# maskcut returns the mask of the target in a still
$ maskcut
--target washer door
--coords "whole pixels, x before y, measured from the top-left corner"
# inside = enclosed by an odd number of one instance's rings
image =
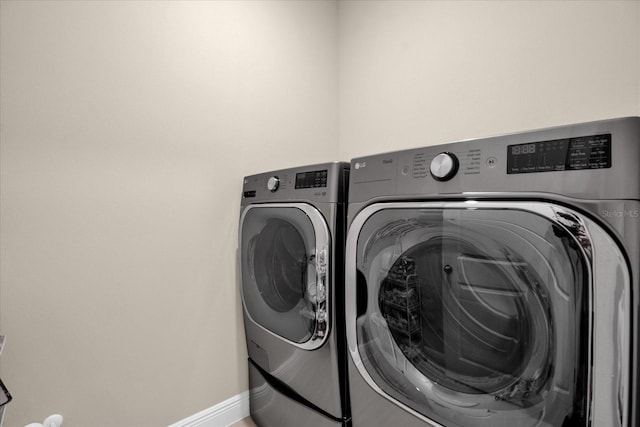
[[[544,426],[587,425],[592,413],[615,420],[610,425],[622,425],[626,410],[610,405],[612,395],[624,401],[626,393],[628,362],[619,357],[625,346],[629,312],[617,313],[617,309],[628,304],[628,276],[624,258],[613,241],[598,226],[571,210],[544,203],[458,203],[380,204],[367,207],[355,218],[349,233],[347,247],[347,331],[351,355],[362,377],[381,395],[434,425],[457,426]],[[615,304],[598,309],[599,324],[604,336],[594,336],[591,307],[598,297],[593,288],[592,263],[595,241],[606,254],[600,274],[609,274],[608,290],[597,292],[617,294]],[[612,383],[598,383],[602,390],[592,392],[592,362],[598,375],[607,372]],[[591,350],[595,340],[616,349],[619,361],[611,361],[610,355]],[[601,399],[612,408],[592,406],[591,393],[610,397]],[[610,332],[622,324],[619,336]],[[599,235],[592,240],[591,229]]]
[[[244,210],[240,224],[240,244],[243,306],[250,320],[269,332],[297,346],[311,349],[322,345],[327,331],[327,300],[328,296],[327,265],[329,242],[328,228],[321,214],[312,206],[305,204],[267,204],[263,205],[251,205]]]

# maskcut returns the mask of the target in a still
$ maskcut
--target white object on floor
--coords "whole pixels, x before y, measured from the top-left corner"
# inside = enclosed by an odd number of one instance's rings
[[[42,424],[40,423],[31,423],[25,426],[26,427],[61,427],[63,420],[63,419],[62,415],[58,414],[54,414],[49,416],[44,420]]]
[[[249,392],[245,391],[237,395],[232,397],[211,407],[173,424],[168,427],[225,427],[231,425],[240,420],[249,416]]]
[[[46,418],[43,422],[43,427],[59,427],[62,425],[63,419],[62,415],[58,414],[53,414]]]

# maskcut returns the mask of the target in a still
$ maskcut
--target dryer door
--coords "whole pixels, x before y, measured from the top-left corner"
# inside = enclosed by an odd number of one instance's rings
[[[364,209],[354,220],[347,239],[347,324],[350,353],[359,372],[376,392],[433,425],[456,426],[587,426],[590,419],[603,418],[608,426],[625,425],[628,374],[627,343],[629,328],[629,274],[624,258],[615,242],[596,224],[572,210],[545,203],[457,202],[453,203],[377,204]]]
[[[329,231],[321,214],[310,204],[279,204],[250,205],[243,212],[240,223],[240,256],[242,300],[245,312],[252,321],[270,333],[301,348],[311,349],[319,347],[326,340],[329,289],[327,265],[329,255]]]

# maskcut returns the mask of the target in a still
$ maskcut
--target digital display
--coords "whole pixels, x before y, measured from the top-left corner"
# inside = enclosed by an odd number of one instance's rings
[[[512,152],[511,150],[512,155],[529,154],[534,154],[536,151],[536,145],[534,142],[533,144],[529,144],[515,145],[511,146]]]
[[[543,141],[507,146],[507,173],[512,174],[542,172],[611,168],[611,134],[603,134],[589,136]]]
[[[327,178],[328,170],[320,170],[318,171],[312,171],[308,172],[298,173],[296,175],[295,189],[320,188],[327,187]]]

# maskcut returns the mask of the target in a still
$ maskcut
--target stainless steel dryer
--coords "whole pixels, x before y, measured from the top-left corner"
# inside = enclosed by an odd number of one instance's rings
[[[346,191],[349,164],[337,162],[276,171],[246,177],[244,181],[239,230],[239,250],[244,321],[249,359],[250,413],[257,425],[266,427],[341,426],[349,422],[349,413],[346,377],[346,350],[344,324],[344,243]]]
[[[635,427],[639,425],[638,312],[640,291],[640,117],[588,123],[357,158],[351,162],[346,259],[346,314],[353,426],[541,427],[550,426]]]

